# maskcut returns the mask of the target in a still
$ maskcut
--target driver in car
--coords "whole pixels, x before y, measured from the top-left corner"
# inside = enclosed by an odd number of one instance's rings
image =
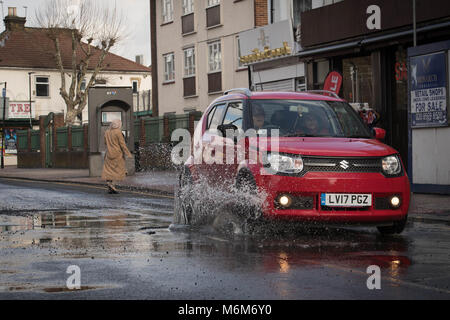
[[[323,126],[323,125],[316,115],[310,114],[304,114],[301,118],[301,128],[297,129],[297,133],[299,133],[316,136],[320,136],[329,135],[329,130]]]
[[[265,114],[264,110],[261,106],[255,105],[252,110],[253,124],[254,129],[257,130],[261,129],[264,125],[265,121]]]

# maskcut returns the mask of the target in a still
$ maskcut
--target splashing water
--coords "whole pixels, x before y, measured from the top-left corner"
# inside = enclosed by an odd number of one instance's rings
[[[238,188],[233,185],[231,186],[214,185],[209,183],[206,179],[202,178],[192,183],[178,188],[176,194],[175,205],[174,224],[170,227],[173,229],[178,228],[182,225],[187,225],[196,227],[201,226],[208,226],[220,232],[230,234],[240,235],[250,233],[249,223],[257,221],[261,216],[261,208],[265,205],[266,195],[264,192],[255,190]]]

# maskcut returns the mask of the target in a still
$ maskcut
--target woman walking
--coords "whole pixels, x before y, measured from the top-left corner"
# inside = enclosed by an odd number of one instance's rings
[[[104,139],[107,150],[104,161],[102,176],[102,179],[107,181],[108,191],[111,194],[117,194],[118,192],[114,182],[124,180],[127,173],[125,165],[125,156],[131,158],[132,156],[125,143],[125,141],[121,130],[122,126],[121,120],[112,120],[109,129],[105,133]]]

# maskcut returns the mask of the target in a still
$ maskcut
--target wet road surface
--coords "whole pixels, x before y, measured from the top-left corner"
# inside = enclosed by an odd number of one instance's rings
[[[64,184],[52,184],[0,179],[0,299],[450,299],[450,224],[446,221],[411,218],[404,233],[398,236],[380,237],[375,228],[315,229],[301,229],[267,233],[262,235],[232,237],[220,234],[207,227],[199,229],[168,228],[172,221],[173,198],[128,192],[109,196],[102,188]],[[68,290],[65,284],[68,278],[67,267],[77,265],[81,271],[81,290]],[[381,290],[368,290],[366,282],[370,275],[366,271],[371,264],[381,267]]]

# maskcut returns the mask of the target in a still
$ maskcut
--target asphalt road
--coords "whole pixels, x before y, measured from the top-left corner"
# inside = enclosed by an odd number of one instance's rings
[[[450,222],[444,221],[411,218],[403,235],[381,237],[374,228],[333,228],[282,230],[268,232],[255,236],[229,236],[218,233],[209,227],[192,229],[184,228],[169,228],[172,221],[173,198],[131,192],[108,196],[103,188],[65,184],[35,183],[0,178],[0,299],[257,299],[450,299]],[[81,278],[81,290],[68,290],[66,283],[71,274],[67,273],[69,266],[79,266]],[[381,269],[380,289],[369,290],[367,267],[375,265]]]

